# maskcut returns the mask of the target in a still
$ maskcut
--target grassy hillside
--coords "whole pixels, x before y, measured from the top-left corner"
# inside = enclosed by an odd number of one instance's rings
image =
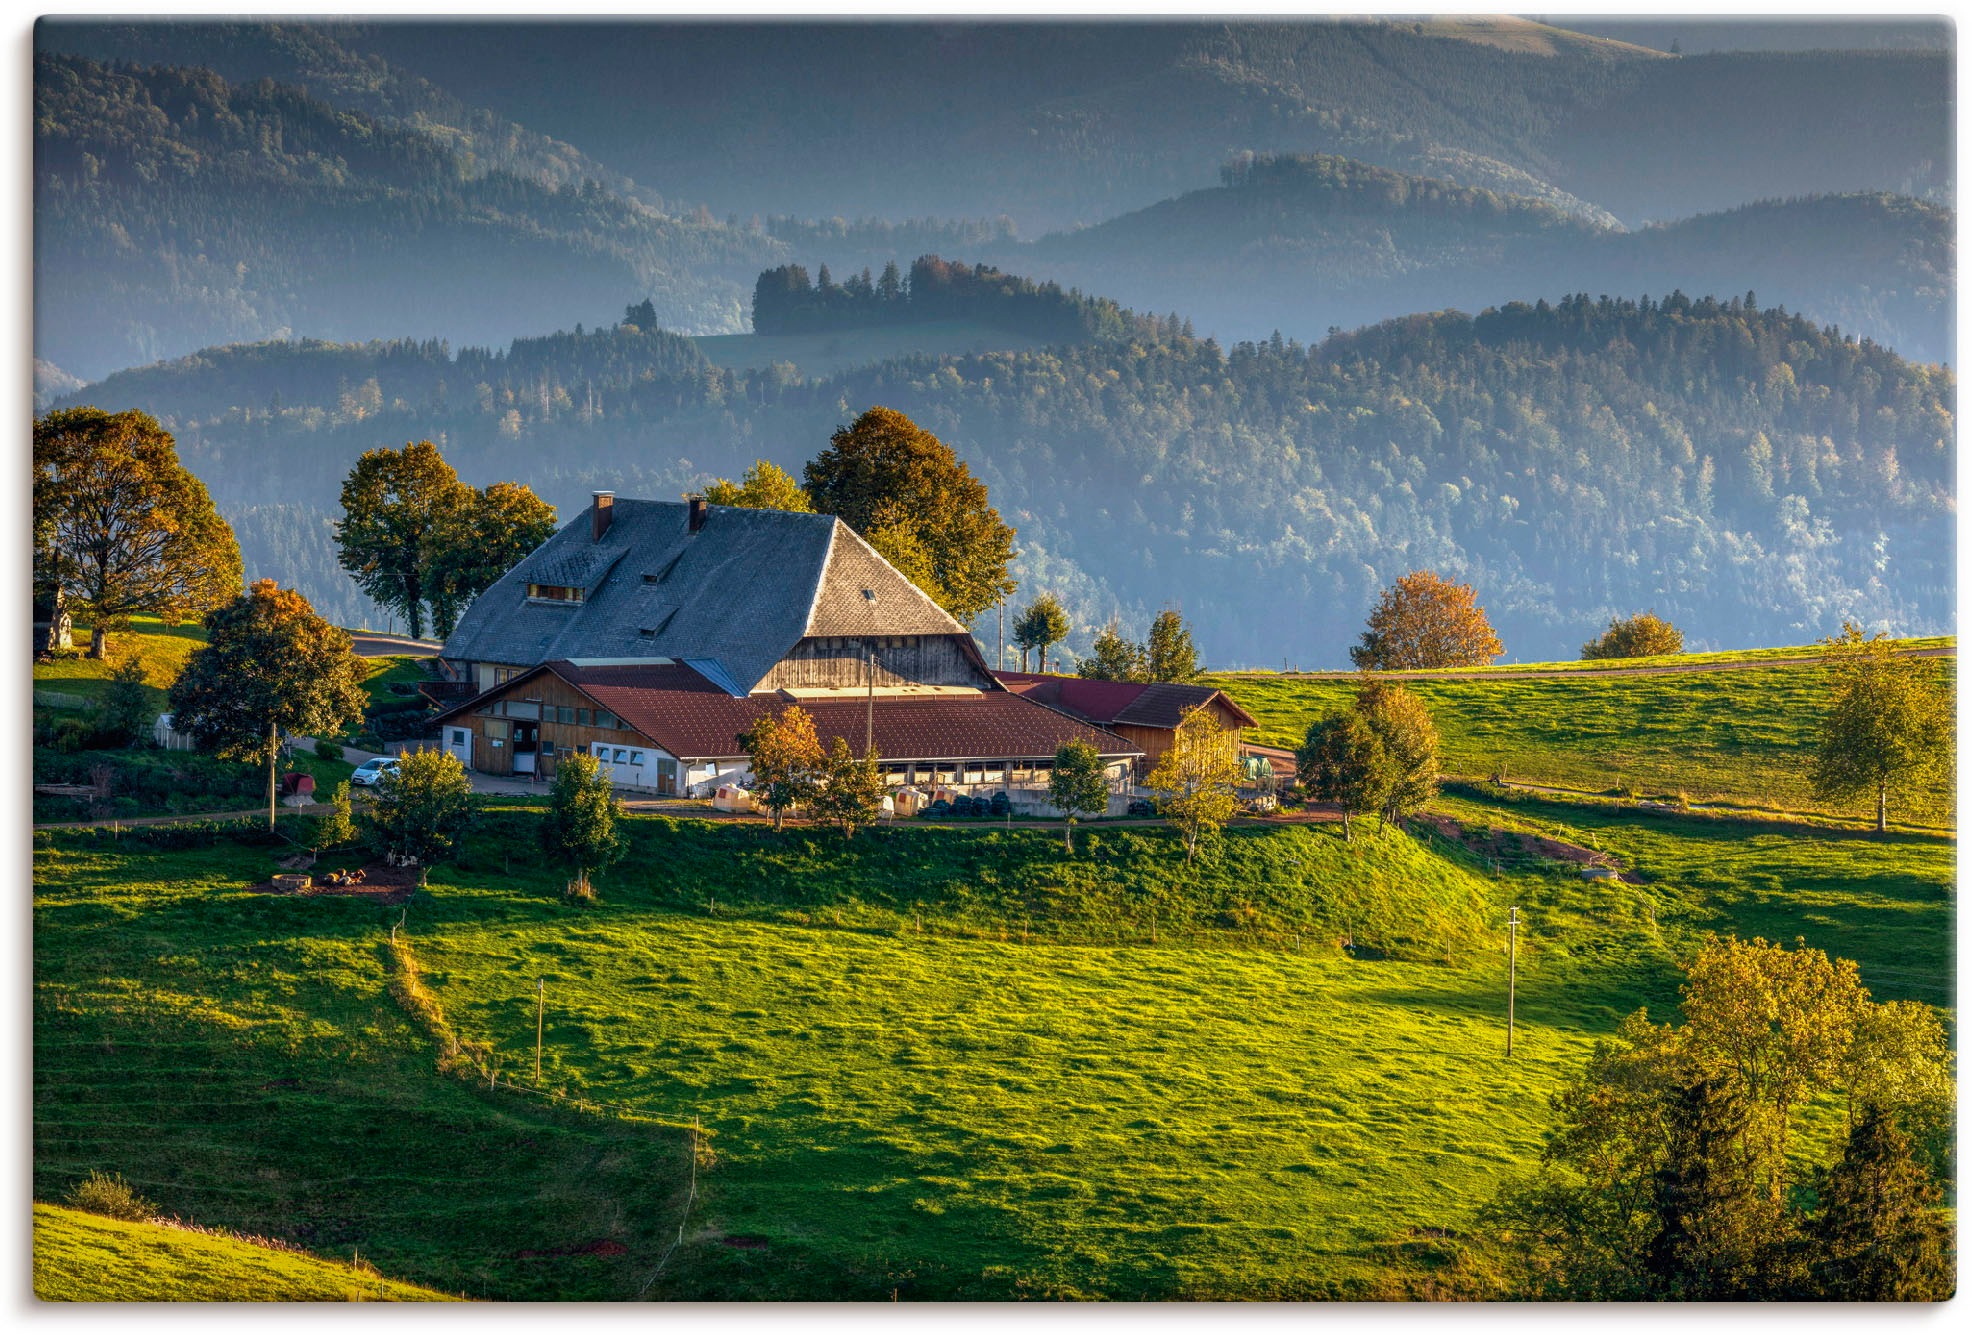
[[[37,1202],[34,1207],[34,1291],[42,1301],[94,1302],[443,1301],[451,1296],[380,1276],[374,1269],[262,1246],[233,1238],[155,1224],[125,1222]]]
[[[1462,797],[1441,805],[1462,821],[1558,831],[1620,851],[1647,880],[1632,886],[1509,864],[1496,875],[1449,845],[1389,835],[1347,846],[1327,829],[1241,829],[1216,861],[1186,874],[1168,831],[1092,833],[1074,864],[1044,832],[903,830],[857,838],[637,817],[628,859],[602,879],[600,907],[563,906],[557,871],[539,866],[526,811],[504,809],[405,912],[405,939],[447,1027],[507,1081],[532,1082],[535,981],[545,981],[543,1084],[576,1100],[559,1111],[437,1068],[430,1032],[393,1003],[384,910],[341,900],[255,900],[235,890],[270,866],[266,851],[227,846],[163,853],[93,835],[41,838],[36,860],[36,1192],[52,1198],[92,1168],[122,1173],[169,1211],[371,1260],[388,1275],[483,1297],[629,1297],[695,1298],[1301,1297],[1382,1293],[1384,1266],[1419,1231],[1462,1228],[1499,1181],[1538,1152],[1550,1094],[1624,1013],[1675,1005],[1676,962],[1706,930],[1808,937],[1857,959],[1878,994],[1947,1002],[1953,847],[1947,839],[1815,834]],[[1480,895],[1480,940],[1451,963],[1338,951],[1321,896],[1381,882],[1400,892],[1385,912],[1416,914],[1420,887]],[[1499,925],[1505,903],[1522,908],[1517,1057],[1505,1063]],[[656,1270],[678,1227],[684,1149],[673,1129],[698,1117],[708,1143],[684,1245]],[[1819,1153],[1830,1126],[1815,1124],[1800,1153]],[[663,1126],[599,1116],[622,1106]]]
[[[1693,802],[1711,801],[1860,817],[1863,809],[1834,809],[1814,799],[1805,776],[1818,736],[1825,686],[1818,666],[1783,667],[1621,677],[1560,676],[1536,680],[1410,680],[1406,685],[1428,705],[1441,734],[1443,767],[1450,774],[1484,778],[1500,772],[1512,780],[1602,792],[1621,788],[1668,798],[1682,792]],[[1206,679],[1229,692],[1261,722],[1255,740],[1293,748],[1313,718],[1346,707],[1357,691],[1353,681],[1259,674],[1218,674]],[[1901,798],[1891,809],[1894,819],[1949,826],[1955,818],[1954,784],[1946,777]],[[1930,660],[1943,683],[1955,680],[1954,660]]]

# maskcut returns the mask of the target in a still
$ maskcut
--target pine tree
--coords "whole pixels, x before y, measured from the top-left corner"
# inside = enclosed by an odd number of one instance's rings
[[[1887,1112],[1871,1107],[1852,1130],[1840,1161],[1829,1170],[1819,1193],[1821,1206],[1810,1231],[1818,1249],[1813,1265],[1814,1297],[1845,1301],[1937,1301],[1951,1297],[1954,1271],[1948,1232],[1936,1209],[1942,1193],[1912,1154],[1911,1145]]]
[[[1201,672],[1190,629],[1177,611],[1166,608],[1153,621],[1145,644],[1146,680],[1161,683],[1188,683],[1197,679]]]

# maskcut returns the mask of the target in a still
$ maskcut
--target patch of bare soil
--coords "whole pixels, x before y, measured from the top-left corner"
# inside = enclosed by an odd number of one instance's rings
[[[334,896],[365,899],[384,905],[397,905],[406,902],[418,888],[420,869],[413,867],[392,867],[384,863],[369,863],[361,866],[362,881],[352,885],[328,885],[324,880],[329,874],[357,870],[318,863],[312,874],[314,884],[299,890],[290,890],[269,880],[247,888],[250,893],[301,897]]]
[[[1542,836],[1493,828],[1468,828],[1448,817],[1431,814],[1421,814],[1415,819],[1448,838],[1483,856],[1501,860],[1535,859],[1568,863],[1587,869],[1604,869],[1615,873],[1616,879],[1631,884],[1642,884],[1642,878],[1621,866],[1620,862],[1607,853]]]

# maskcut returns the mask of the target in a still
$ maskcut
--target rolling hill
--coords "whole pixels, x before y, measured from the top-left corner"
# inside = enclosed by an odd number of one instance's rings
[[[873,403],[901,410],[954,444],[1019,531],[1021,599],[1052,590],[1070,603],[1076,651],[1114,614],[1139,627],[1166,603],[1183,608],[1210,663],[1337,665],[1379,588],[1412,567],[1431,566],[1473,583],[1515,658],[1566,656],[1611,617],[1652,605],[1700,648],[1764,639],[1795,644],[1835,630],[1845,616],[1915,635],[1950,629],[1954,376],[1770,308],[1676,295],[1642,302],[1586,299],[1410,316],[1303,347],[1283,341],[1220,347],[1168,321],[1133,323],[1130,337],[1029,351],[903,358],[823,376],[714,368],[688,339],[618,328],[519,341],[501,353],[413,344],[272,344],[224,349],[112,377],[74,396],[106,408],[141,407],[160,415],[229,515],[268,505],[330,510],[342,477],[362,449],[430,437],[474,483],[517,477],[572,514],[595,487],[665,497],[764,457],[797,471],[837,427]],[[250,554],[249,566],[333,598],[347,578],[295,546]],[[250,457],[278,468],[236,469],[228,461]]]
[[[1948,209],[1885,193],[1767,201],[1633,231],[1590,223],[1540,201],[1382,169],[1339,157],[1294,156],[1239,160],[1224,169],[1223,183],[1103,223],[997,251],[1020,255],[1005,262],[1149,310],[1182,310],[1202,328],[1229,339],[1266,338],[1274,329],[1303,341],[1421,309],[1477,310],[1515,299],[1558,298],[1580,291],[1601,294],[1756,292],[1761,300],[1874,339],[1918,360],[1953,361],[1954,217]]]

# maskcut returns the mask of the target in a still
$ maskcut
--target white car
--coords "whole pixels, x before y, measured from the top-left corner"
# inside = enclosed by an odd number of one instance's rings
[[[400,762],[394,757],[373,757],[357,767],[351,777],[351,784],[363,787],[374,787],[386,778],[393,778],[398,774]]]

